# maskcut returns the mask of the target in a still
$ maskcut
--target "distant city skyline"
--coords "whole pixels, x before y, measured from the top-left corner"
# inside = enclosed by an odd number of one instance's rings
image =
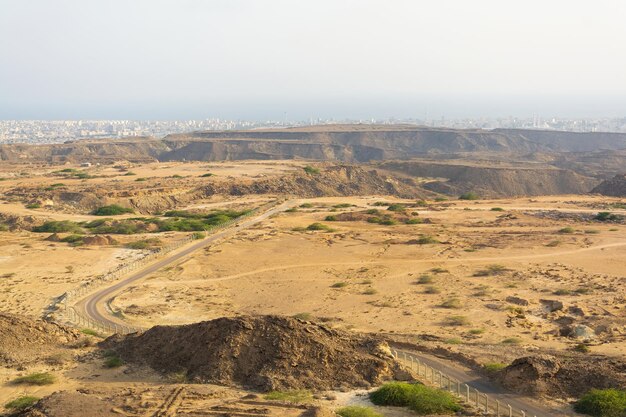
[[[548,117],[590,118],[626,116],[626,56],[620,53],[626,43],[626,3],[621,0],[565,0],[509,2],[498,0],[446,0],[442,1],[384,0],[263,0],[132,0],[83,1],[77,0],[0,0],[0,119],[112,119],[169,120],[219,118],[263,121],[268,120],[426,118],[532,117],[533,113]]]

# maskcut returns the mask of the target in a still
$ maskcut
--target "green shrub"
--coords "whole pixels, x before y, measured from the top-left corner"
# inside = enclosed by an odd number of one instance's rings
[[[342,417],[384,417],[383,415],[374,411],[371,407],[357,406],[346,406],[336,410],[336,414]]]
[[[362,292],[364,293],[361,294],[368,295],[373,295],[377,294],[378,291],[376,289],[372,288],[369,288]]]
[[[592,389],[578,400],[573,406],[576,412],[597,417],[622,417],[626,416],[626,391],[615,389]]]
[[[109,216],[120,215],[134,212],[132,209],[123,207],[118,205],[110,205],[106,206],[103,206],[96,209],[90,214],[100,216]]]
[[[459,338],[450,338],[444,340],[444,343],[449,344],[456,345],[461,344],[463,343],[461,339]]]
[[[107,356],[104,362],[104,367],[107,368],[116,368],[121,366],[125,363],[124,362],[119,356],[115,355]]]
[[[14,384],[35,385],[41,386],[42,385],[50,385],[54,383],[56,379],[53,374],[48,373],[44,372],[42,373],[35,373],[14,379],[13,382]]]
[[[406,209],[405,205],[396,203],[395,203],[388,206],[387,210],[397,212],[404,212]]]
[[[575,229],[571,227],[566,227],[559,230],[558,229],[558,233],[563,234],[570,234],[575,233]]]
[[[478,329],[473,329],[469,330],[469,333],[472,335],[478,335],[483,334],[485,333],[485,329],[481,328],[476,328]]]
[[[469,324],[470,323],[468,318],[464,316],[458,315],[454,315],[456,316],[451,316],[447,317],[444,321],[445,324],[451,326],[464,326]]]
[[[142,177],[135,179],[136,182],[144,182],[148,180],[148,178]]]
[[[311,320],[312,316],[312,314],[307,312],[302,312],[304,313],[298,313],[292,316],[293,318],[307,321]]]
[[[393,382],[382,385],[382,387],[370,394],[370,401],[376,405],[391,406],[408,407],[419,414],[428,415],[453,414],[461,409],[461,407],[453,395],[445,391],[429,387],[419,384],[411,384],[403,382]]]
[[[313,208],[313,204],[309,203],[304,203],[299,206],[301,208]]]
[[[433,267],[435,268],[431,268],[430,271],[436,274],[442,273],[446,273],[449,272],[448,270],[440,267]]]
[[[413,218],[405,221],[405,224],[411,225],[414,224],[421,224],[423,221],[419,218]]]
[[[385,218],[380,220],[379,224],[383,225],[387,225],[391,226],[392,225],[396,225],[397,223],[397,221],[393,219],[389,218]]]
[[[35,404],[39,399],[38,397],[30,396],[22,396],[5,404],[5,408],[14,412],[24,410],[29,407]]]
[[[438,240],[430,236],[422,236],[416,240],[414,242],[420,245],[432,244],[436,244],[440,243]]]
[[[192,232],[191,238],[194,240],[200,240],[205,238],[206,236],[204,232],[201,232],[197,231],[193,233]]]
[[[423,274],[418,278],[417,283],[420,284],[429,284],[433,282],[434,280],[432,276],[427,274]]]
[[[547,244],[546,243],[546,247],[555,247],[559,246],[561,242],[557,240],[553,240],[555,241],[552,241]]]
[[[495,211],[500,212],[504,211],[504,209],[500,207],[495,207],[491,208],[491,211]]]
[[[499,264],[491,264],[493,265],[488,265],[485,269],[481,270],[478,271],[473,274],[474,277],[480,277],[500,275],[504,273],[509,270],[504,266]]]
[[[502,340],[501,344],[519,344],[523,341],[519,338],[515,337],[513,337]]]
[[[272,400],[288,402],[293,403],[309,403],[313,401],[313,397],[310,391],[306,390],[291,390],[287,391],[273,391],[265,395],[265,400]]]
[[[94,330],[93,329],[85,328],[86,329],[81,329],[81,333],[85,334],[86,335],[92,336],[100,338],[105,338],[101,334]]]
[[[5,232],[9,230],[9,229],[8,225],[4,224],[5,223],[0,223],[0,232]]]
[[[507,365],[503,363],[488,363],[483,365],[485,370],[490,373],[494,373],[499,371],[507,367]]]
[[[42,226],[37,226],[32,229],[33,232],[42,233],[73,233],[78,234],[82,232],[82,228],[80,227],[78,223],[68,220],[62,221],[48,221],[41,225]]]
[[[461,200],[479,200],[480,198],[480,197],[477,193],[473,192],[468,192],[463,194],[458,198]]]
[[[199,176],[202,178],[204,178],[213,176],[215,174],[210,173],[206,173]]]
[[[450,309],[457,309],[461,308],[462,305],[460,299],[456,298],[450,298],[441,303],[439,307]]]
[[[429,294],[437,294],[441,293],[441,290],[434,286],[429,286],[425,289],[424,293]]]
[[[124,174],[122,175],[127,176],[134,176],[137,174],[131,171],[129,171]]]
[[[368,209],[366,212],[366,214],[371,215],[379,215],[381,214],[380,210],[376,209]]]
[[[83,235],[75,234],[71,234],[61,239],[61,242],[68,243],[76,245],[78,244],[82,244],[84,237]]]
[[[328,215],[330,216],[326,216],[324,220],[327,221],[337,221],[337,217],[333,215]]]
[[[615,221],[620,220],[621,216],[607,212],[599,212],[594,218],[594,220],[601,221]]]
[[[291,208],[290,208],[284,211],[287,213],[299,212],[297,211],[299,211],[297,207],[293,207]]]
[[[347,286],[349,284],[345,282],[337,282],[333,284],[332,283],[331,288],[343,288]]]
[[[43,206],[39,203],[30,203],[32,204],[27,204],[25,207],[28,209],[38,209],[42,207]]]
[[[339,204],[333,205],[333,208],[347,208],[354,207],[354,205],[349,203],[341,203]]]
[[[306,166],[303,168],[305,172],[306,173],[310,175],[316,175],[320,173],[320,170],[311,166]]]
[[[590,349],[588,345],[582,343],[575,345],[573,349],[578,352],[582,353],[586,353],[590,352]]]
[[[317,222],[309,225],[306,229],[310,231],[333,231],[333,229],[328,226],[321,223],[317,223]]]

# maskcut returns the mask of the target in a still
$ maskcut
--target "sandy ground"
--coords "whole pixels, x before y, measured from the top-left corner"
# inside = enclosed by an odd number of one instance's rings
[[[295,232],[293,228],[321,221],[331,213],[332,205],[347,202],[356,206],[346,210],[363,210],[382,197],[307,200],[314,208],[281,214],[265,224],[196,255],[176,266],[155,274],[145,281],[126,290],[114,302],[133,323],[145,326],[156,324],[178,324],[236,314],[299,314],[326,319],[338,327],[370,332],[425,333],[450,338],[450,343],[475,343],[498,344],[511,337],[521,338],[520,343],[542,347],[565,348],[581,341],[558,335],[563,316],[576,318],[574,323],[607,330],[598,336],[594,351],[611,354],[624,354],[624,304],[626,295],[623,258],[626,253],[626,227],[601,224],[572,224],[579,232],[564,234],[558,231],[572,222],[546,220],[508,208],[503,212],[489,210],[496,202],[470,203],[472,210],[463,210],[466,203],[440,211],[419,209],[419,217],[431,219],[432,224],[383,226],[361,222],[324,222],[335,228],[335,232]],[[540,209],[573,206],[565,198],[524,201],[524,207]],[[443,243],[423,245],[406,243],[421,235],[431,236]],[[564,309],[551,314],[540,300],[561,301]],[[474,276],[495,263],[505,269],[492,276]],[[449,325],[448,321],[455,316],[462,316],[463,325]],[[432,283],[417,284],[421,275],[428,275]],[[441,307],[452,299],[453,308]],[[433,272],[432,268],[442,268],[445,272]],[[515,218],[500,218],[512,214]]]

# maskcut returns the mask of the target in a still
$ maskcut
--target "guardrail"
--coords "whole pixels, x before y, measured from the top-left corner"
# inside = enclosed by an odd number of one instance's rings
[[[426,381],[439,388],[451,392],[467,403],[475,406],[480,409],[486,414],[494,414],[495,416],[522,417],[526,417],[526,412],[515,408],[508,404],[492,398],[469,385],[461,382],[438,370],[428,365],[412,354],[392,348],[391,350],[394,358],[404,366],[415,372],[419,377],[423,377]]]
[[[93,291],[105,282],[114,281],[143,266],[195,240],[201,240],[194,235],[199,232],[194,233],[167,246],[153,251],[142,258],[119,266],[102,275],[82,284],[78,288],[68,291],[55,299],[46,309],[47,314],[60,311],[60,305],[67,321],[71,324],[74,324],[106,333],[117,333],[126,334],[144,330],[137,327],[122,325],[111,325],[82,315],[73,307],[68,305],[73,299],[81,297]],[[227,228],[253,215],[266,210],[281,202],[277,200],[258,207],[243,215],[229,221],[205,229],[205,239],[211,233]]]

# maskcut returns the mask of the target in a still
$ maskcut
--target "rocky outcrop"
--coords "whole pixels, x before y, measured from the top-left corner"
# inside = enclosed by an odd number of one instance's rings
[[[622,175],[617,175],[611,179],[603,181],[603,182],[591,190],[591,193],[605,195],[605,196],[622,197],[626,197],[626,174],[620,174]]]

